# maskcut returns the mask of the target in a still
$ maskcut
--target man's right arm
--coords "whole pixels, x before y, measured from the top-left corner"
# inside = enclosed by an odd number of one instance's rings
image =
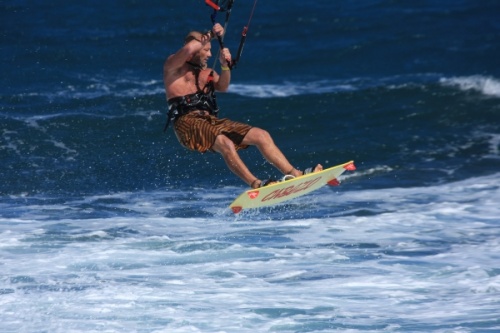
[[[179,77],[179,71],[182,66],[193,57],[194,54],[200,50],[203,46],[203,44],[196,40],[192,40],[186,44],[174,54],[170,55],[165,61],[163,65],[163,79],[166,93],[168,98],[176,96],[178,92],[172,91],[173,87],[172,85]]]
[[[210,42],[210,38],[207,34],[202,35],[200,40],[194,39],[187,43],[180,49],[174,54],[169,57],[166,61],[164,68],[170,70],[174,70],[183,66],[185,62],[190,60],[198,51],[200,51],[207,42]]]

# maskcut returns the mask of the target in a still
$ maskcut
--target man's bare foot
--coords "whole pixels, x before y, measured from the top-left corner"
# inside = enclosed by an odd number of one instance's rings
[[[295,168],[286,174],[287,175],[291,175],[295,177],[298,177],[307,174],[315,172],[318,172],[323,170],[323,166],[321,164],[317,164],[315,167],[311,167],[306,169],[303,171],[296,169]]]
[[[261,185],[262,181],[258,179],[255,179],[250,185],[251,188],[254,189],[259,188]]]
[[[314,168],[311,167],[304,170],[303,175],[311,173],[318,172],[323,170],[323,166],[321,164],[317,164]]]

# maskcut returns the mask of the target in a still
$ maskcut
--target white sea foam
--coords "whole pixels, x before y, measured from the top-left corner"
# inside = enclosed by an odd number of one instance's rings
[[[500,158],[500,134],[490,133],[485,133],[485,134],[488,138],[489,149],[489,153],[486,157],[490,158],[494,158],[496,159]]]
[[[473,90],[492,97],[500,97],[500,81],[492,77],[477,75],[445,78],[435,73],[425,73],[410,75],[398,75],[380,78],[358,77],[338,80],[290,81],[275,83],[262,82],[258,83],[240,83],[235,79],[229,88],[229,93],[250,97],[261,98],[286,97],[302,95],[352,91],[381,87],[396,89],[410,85],[423,85],[437,82],[445,86],[457,87],[464,91]],[[104,76],[97,77],[80,77],[81,86],[70,85],[55,91],[24,93],[20,96],[38,96],[45,97],[51,100],[70,98],[71,99],[92,99],[109,96],[116,97],[138,97],[164,95],[163,83],[158,80],[148,80],[136,79],[132,77],[113,80]]]
[[[230,87],[229,92],[244,96],[260,98],[287,97],[299,95],[303,95],[355,91],[383,87],[390,89],[399,89],[407,87],[411,85],[419,86],[437,82],[441,75],[434,73],[421,73],[423,74],[401,75],[397,75],[385,77],[357,77],[344,79],[328,80],[302,81],[286,82],[271,84],[264,83],[262,84],[232,83]]]
[[[286,82],[282,84],[241,84],[235,83],[230,86],[229,92],[244,96],[261,98],[282,97],[287,97],[308,94],[317,94],[342,91],[351,91],[356,89],[351,83],[345,82],[320,80],[314,82],[296,83]]]
[[[487,96],[494,97],[500,97],[500,80],[492,77],[477,75],[472,76],[443,78],[440,81],[440,83],[446,86],[450,86],[457,87],[462,90],[466,91],[471,90],[479,92]]]
[[[425,331],[475,331],[461,328],[479,325],[494,330],[500,328],[494,309],[499,307],[500,275],[499,174],[427,187],[335,192],[329,189],[296,201],[288,206],[287,211],[329,209],[333,214],[315,218],[270,219],[266,212],[235,217],[228,213],[187,218],[167,217],[173,209],[202,209],[209,202],[229,211],[226,205],[236,190],[232,188],[221,190],[224,195],[215,202],[203,199],[213,197],[212,191],[199,191],[199,199],[169,203],[175,192],[122,193],[106,196],[95,196],[55,206],[52,217],[48,206],[22,206],[19,210],[34,210],[20,219],[1,218],[0,223],[0,306],[3,330],[24,332],[46,330],[53,332],[101,331],[116,332],[150,331],[211,332],[298,331],[331,330],[374,331],[391,326],[396,330]],[[129,208],[138,215],[88,219],[82,210],[79,218],[57,218],[59,210],[103,205]]]

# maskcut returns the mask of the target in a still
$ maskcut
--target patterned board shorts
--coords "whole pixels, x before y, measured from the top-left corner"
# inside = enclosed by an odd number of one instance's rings
[[[241,149],[245,149],[249,146],[240,144],[252,126],[246,124],[233,121],[226,118],[221,119],[202,111],[194,111],[182,116],[175,121],[174,128],[177,138],[181,145],[188,149],[203,153],[208,150],[212,151],[212,147],[218,135],[224,135],[233,141],[237,150]]]

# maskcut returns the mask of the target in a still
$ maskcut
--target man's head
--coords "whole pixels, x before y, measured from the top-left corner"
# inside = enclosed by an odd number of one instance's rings
[[[198,64],[204,68],[208,67],[207,66],[208,59],[212,56],[211,51],[211,45],[210,40],[201,46],[203,47],[188,61]],[[192,31],[184,38],[184,45],[188,44],[194,40],[201,43],[203,37],[203,33],[196,31]]]

